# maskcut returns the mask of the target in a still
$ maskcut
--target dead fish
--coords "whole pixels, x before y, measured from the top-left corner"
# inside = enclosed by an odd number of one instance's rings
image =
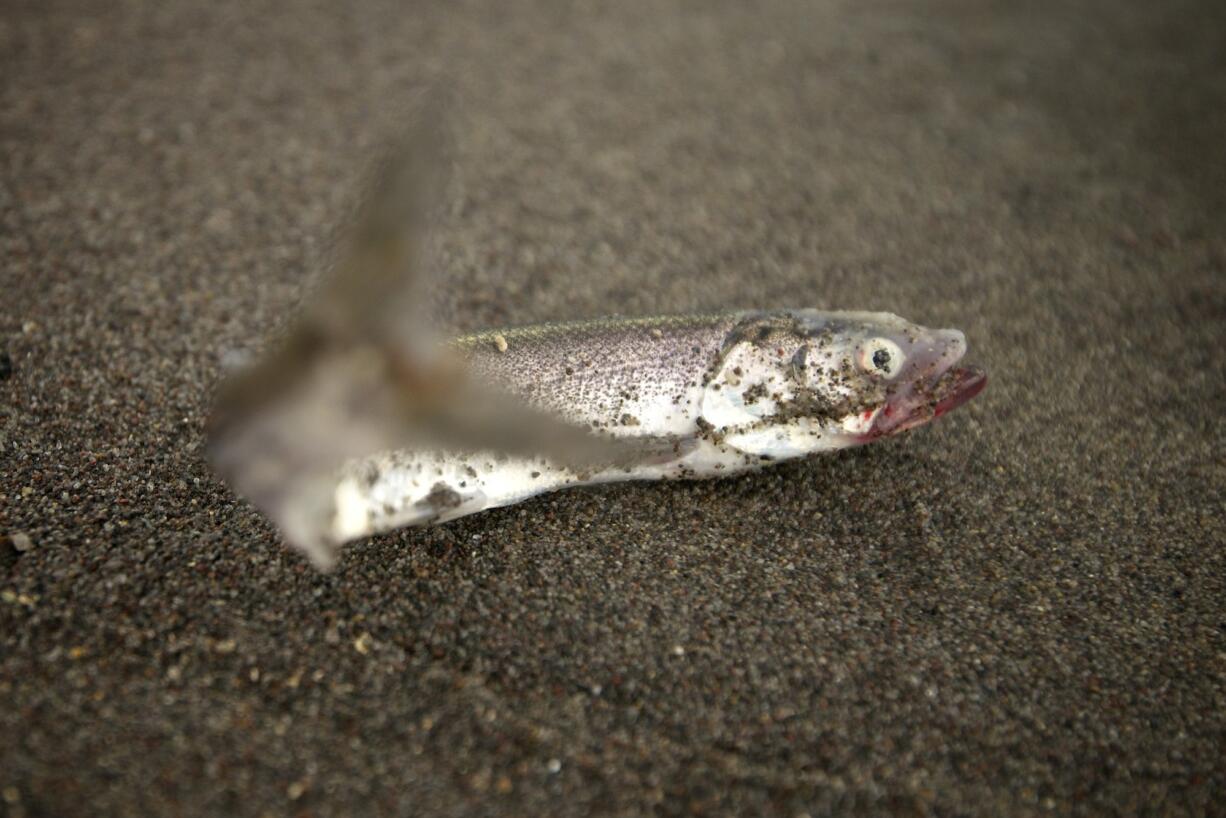
[[[347,541],[402,526],[438,523],[569,486],[628,480],[688,479],[730,475],[788,459],[858,445],[917,426],[966,402],[985,387],[986,375],[979,369],[958,366],[967,348],[962,332],[921,328],[889,313],[831,312],[804,309],[602,320],[497,330],[439,343],[425,314],[423,249],[429,201],[441,188],[440,114],[429,108],[378,174],[339,262],[271,350],[221,385],[209,424],[206,453],[218,474],[276,523],[286,540],[326,570]]]
[[[732,475],[786,460],[859,445],[918,426],[965,403],[985,388],[987,375],[979,368],[959,366],[968,346],[960,330],[931,330],[888,313],[834,312],[800,309],[563,323],[494,331],[459,338],[451,343],[474,376],[497,386],[537,410],[627,444],[609,461],[576,468],[544,456],[503,456],[490,451],[394,450],[351,461],[338,472],[331,504],[334,512],[325,538],[337,544],[403,526],[441,522],[570,486],[632,480],[696,479]]]

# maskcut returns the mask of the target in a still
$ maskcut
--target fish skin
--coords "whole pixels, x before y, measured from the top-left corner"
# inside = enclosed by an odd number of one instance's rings
[[[464,355],[472,376],[491,380],[539,409],[600,432],[617,435],[625,427],[626,434],[649,435],[692,434],[695,392],[704,373],[711,367],[735,326],[746,318],[744,313],[602,319],[541,325],[479,333],[456,339],[451,345]]]
[[[465,359],[470,377],[489,382],[530,405],[601,435],[639,444],[627,460],[577,471],[543,457],[531,458],[478,453],[392,451],[350,462],[338,477],[329,540],[336,544],[402,526],[441,522],[569,486],[631,480],[719,477],[756,469],[773,462],[865,443],[932,419],[931,407],[950,399],[935,387],[966,351],[964,336],[955,330],[929,330],[887,313],[782,310],[585,321],[481,332],[456,339],[448,345]],[[903,359],[896,377],[885,379],[864,361],[865,344],[888,341]],[[971,373],[960,384],[982,389],[983,373]]]

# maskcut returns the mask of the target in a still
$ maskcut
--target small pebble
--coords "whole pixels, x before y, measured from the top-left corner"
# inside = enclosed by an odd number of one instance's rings
[[[20,553],[24,553],[30,551],[33,547],[33,543],[28,534],[19,531],[10,533],[9,539],[14,549]]]

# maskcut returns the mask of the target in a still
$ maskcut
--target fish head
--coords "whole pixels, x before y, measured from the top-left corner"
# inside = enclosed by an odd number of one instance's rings
[[[952,329],[928,329],[889,313],[796,311],[752,316],[734,331],[704,389],[702,418],[723,442],[746,453],[767,458],[784,458],[867,443],[923,424],[969,401],[986,386],[986,374],[980,369],[960,365],[968,347],[963,333]]]

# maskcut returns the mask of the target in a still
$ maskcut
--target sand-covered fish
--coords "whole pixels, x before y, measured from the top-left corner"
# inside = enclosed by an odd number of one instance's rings
[[[273,520],[288,541],[326,569],[345,542],[392,528],[441,522],[569,486],[628,480],[703,478],[730,475],[784,460],[869,442],[928,421],[973,397],[986,383],[982,371],[957,366],[967,348],[960,331],[925,329],[888,313],[822,312],[807,309],[587,321],[492,331],[440,343],[429,329],[422,280],[424,230],[431,194],[441,190],[438,117],[426,117],[378,174],[339,263],[270,351],[221,385],[209,428],[208,455],[218,473]]]
[[[730,475],[790,459],[858,445],[925,423],[973,398],[987,382],[983,371],[959,366],[967,345],[959,330],[930,330],[887,313],[783,310],[551,324],[471,335],[452,342],[472,374],[533,407],[627,444],[607,461],[568,467],[547,456],[509,456],[489,451],[395,450],[351,461],[338,474],[332,500],[334,511],[327,537],[337,543],[402,526],[448,520],[568,486],[629,480],[706,478]]]

